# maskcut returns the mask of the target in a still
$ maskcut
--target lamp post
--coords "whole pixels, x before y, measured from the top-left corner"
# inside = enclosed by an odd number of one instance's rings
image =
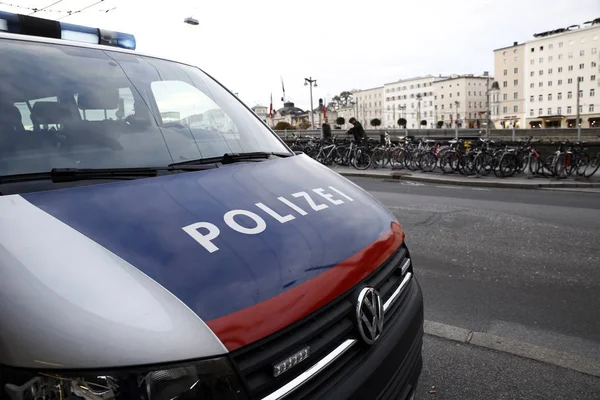
[[[489,138],[490,130],[490,89],[489,85],[490,79],[489,73],[488,71],[484,71],[483,75],[487,78],[486,87],[486,95],[487,99],[486,110],[486,138]]]
[[[581,78],[577,76],[577,91],[576,114],[577,134],[577,141],[581,141],[581,133],[580,112],[580,88]]]
[[[416,95],[418,103],[417,120],[418,125],[418,129],[421,129],[421,122],[420,124],[421,116],[421,101],[422,97],[420,93]]]
[[[456,111],[455,130],[455,137],[458,141],[458,134],[459,118],[459,105],[460,105],[459,101],[455,101]]]
[[[312,79],[312,77],[308,77],[310,78],[304,78],[304,84],[305,86],[309,85],[310,89],[310,97],[311,117],[311,128],[314,128],[314,121],[313,100],[312,88],[317,86],[317,81],[316,79]]]

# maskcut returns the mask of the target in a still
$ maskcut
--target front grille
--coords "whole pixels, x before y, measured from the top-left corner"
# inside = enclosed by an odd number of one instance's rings
[[[399,286],[403,278],[401,268],[408,257],[407,249],[403,244],[390,258],[360,283],[330,303],[309,316],[262,340],[231,353],[230,355],[246,386],[251,398],[260,399],[275,391],[305,371],[336,348],[347,339],[355,337],[355,315],[356,289],[370,285],[378,290],[384,303],[388,300]],[[273,365],[307,346],[310,346],[310,357],[304,361],[277,377],[273,377]],[[385,314],[385,321],[391,318],[401,301],[397,301]]]

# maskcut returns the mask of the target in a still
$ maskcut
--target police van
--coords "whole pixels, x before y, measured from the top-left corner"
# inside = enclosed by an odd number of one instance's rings
[[[227,89],[197,67],[136,53],[134,35],[0,12],[0,398],[14,400],[53,399],[146,399],[412,399],[422,366],[423,301],[403,232],[395,217],[361,188],[304,155],[293,153],[285,143]]]

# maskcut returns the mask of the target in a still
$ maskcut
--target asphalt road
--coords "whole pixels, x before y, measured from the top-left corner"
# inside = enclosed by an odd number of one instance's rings
[[[416,393],[416,400],[477,400],[482,399],[505,400],[526,400],[530,399],[541,400],[598,400],[600,396],[600,379],[562,368],[474,346],[458,343],[426,335],[423,348],[424,365]]]
[[[600,361],[600,194],[556,191],[479,188],[425,184],[354,177],[354,182],[366,189],[396,215],[406,234],[417,277],[424,288],[425,319],[486,333]],[[497,398],[492,395],[479,398]],[[594,398],[600,399],[599,391]]]

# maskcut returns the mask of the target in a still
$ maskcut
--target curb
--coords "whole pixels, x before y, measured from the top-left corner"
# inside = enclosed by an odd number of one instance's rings
[[[433,177],[415,176],[407,174],[392,172],[388,175],[365,172],[350,172],[333,170],[341,175],[351,177],[361,177],[372,178],[391,179],[429,183],[444,184],[462,186],[501,188],[522,189],[533,189],[562,188],[583,189],[600,188],[600,183],[567,182],[545,183],[527,183],[488,181],[483,178],[479,179],[475,178],[465,178],[460,180],[439,178]]]
[[[424,322],[424,333],[432,336],[502,352],[560,367],[596,377],[600,377],[600,361],[567,353],[562,351],[541,347],[524,342],[505,338],[482,332],[476,332],[462,328],[426,320]]]

